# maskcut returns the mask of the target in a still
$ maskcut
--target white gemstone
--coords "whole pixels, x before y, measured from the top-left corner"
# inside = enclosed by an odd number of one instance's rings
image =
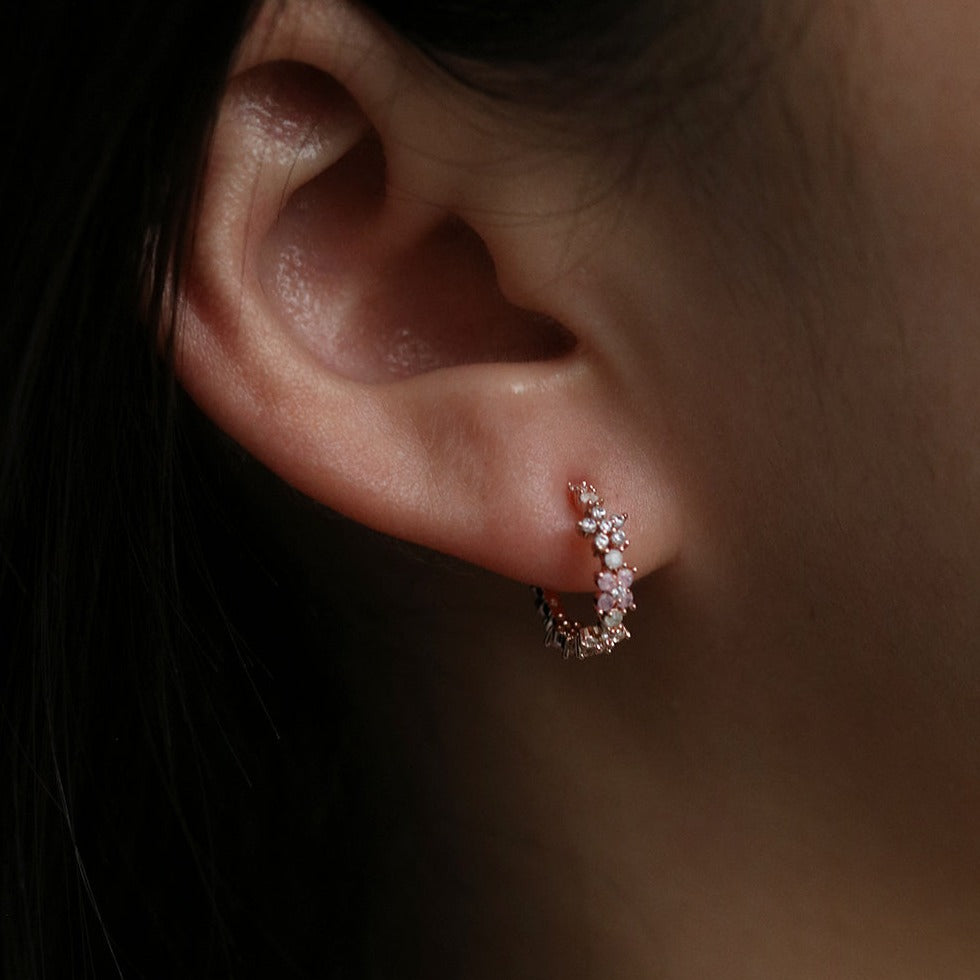
[[[622,566],[624,558],[621,551],[617,550],[611,550],[604,555],[604,562],[607,568],[615,570]]]
[[[603,552],[609,545],[609,537],[604,533],[600,533],[595,536],[594,543],[596,549]]]
[[[623,612],[619,610],[613,610],[604,617],[603,622],[606,627],[612,629],[621,625],[624,618]]]
[[[626,541],[626,534],[621,530],[614,530],[610,537],[612,544],[618,547],[622,547]]]
[[[625,515],[618,514],[613,516],[611,520],[614,527],[617,528],[621,528],[624,526],[626,518]]]
[[[613,529],[612,523],[607,519],[600,521],[598,526],[600,530],[604,533],[609,534]]]
[[[579,496],[579,499],[582,504],[586,506],[591,506],[599,503],[598,495],[594,492],[586,489],[581,492]]]
[[[605,508],[597,504],[591,508],[590,514],[596,521],[600,521],[607,516]]]
[[[583,533],[590,535],[595,533],[597,529],[597,525],[594,519],[587,517],[578,522],[578,527]]]

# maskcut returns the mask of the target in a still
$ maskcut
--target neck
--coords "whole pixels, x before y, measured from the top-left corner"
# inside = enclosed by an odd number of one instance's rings
[[[577,664],[544,649],[530,589],[366,532],[342,520],[324,520],[265,479],[256,480],[248,510],[253,526],[272,513],[269,529],[331,612],[318,638],[324,658],[350,647],[340,672],[355,710],[350,763],[359,771],[368,813],[365,927],[376,976],[697,978],[782,977],[974,977],[980,956],[980,852],[974,823],[980,792],[980,714],[970,700],[978,678],[957,677],[958,705],[946,682],[953,661],[926,652],[868,647],[760,609],[750,628],[735,629],[716,602],[681,585],[697,577],[678,571],[639,585],[630,641],[609,656]]]
[[[764,649],[698,645],[656,618],[652,597],[631,620],[636,638],[605,659],[566,663],[542,647],[529,589],[381,542],[367,563],[396,587],[350,613],[363,627],[363,652],[352,664],[350,683],[362,703],[363,758],[371,759],[374,891],[368,928],[380,957],[379,975],[404,975],[404,963],[417,962],[419,976],[725,977],[966,976],[977,961],[978,855],[970,799],[980,784],[963,756],[961,739],[925,744],[893,722],[915,710],[923,731],[948,731],[948,720],[926,719],[908,694],[876,678],[874,692],[832,675],[808,656],[767,657]]]

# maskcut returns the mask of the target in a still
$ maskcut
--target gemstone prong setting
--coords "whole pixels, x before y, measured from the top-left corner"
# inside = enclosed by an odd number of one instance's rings
[[[618,643],[631,638],[624,623],[627,613],[636,609],[632,588],[638,572],[626,562],[625,553],[630,543],[625,530],[628,515],[624,513],[610,513],[597,489],[586,481],[567,485],[571,499],[578,516],[576,530],[591,543],[593,553],[601,563],[595,577],[597,589],[595,596],[596,623],[588,626],[568,620],[559,594],[538,587],[534,588],[536,606],[545,624],[545,646],[560,649],[565,659],[583,659],[610,653]]]

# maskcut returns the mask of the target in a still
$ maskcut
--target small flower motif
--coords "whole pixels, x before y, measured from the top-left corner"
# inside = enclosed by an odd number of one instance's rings
[[[601,571],[595,579],[600,592],[596,599],[596,608],[601,615],[617,610],[625,612],[634,608],[634,598],[631,589],[634,579],[634,572],[631,568],[622,567],[615,571]]]
[[[584,626],[569,620],[564,613],[559,596],[536,588],[538,610],[545,621],[545,644],[560,648],[564,656],[582,659],[602,653],[609,653],[621,642],[631,637],[624,624],[625,615],[635,607],[632,590],[636,569],[626,564],[625,551],[629,544],[625,529],[627,514],[609,511],[593,484],[583,481],[568,485],[574,507],[579,515],[576,526],[579,533],[590,541],[594,555],[599,559],[600,568],[596,576],[597,590],[595,600],[598,620],[594,625]]]
[[[590,485],[585,480],[578,484],[569,484],[569,489],[582,507],[586,509],[592,506],[600,503],[600,498],[595,488]]]

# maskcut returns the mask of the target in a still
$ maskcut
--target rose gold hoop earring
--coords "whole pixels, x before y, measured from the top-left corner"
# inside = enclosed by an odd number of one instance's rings
[[[593,485],[584,482],[567,486],[574,506],[582,515],[576,525],[580,534],[591,541],[593,552],[601,563],[595,577],[597,589],[595,604],[598,619],[596,625],[584,626],[567,618],[561,599],[557,594],[538,587],[534,588],[536,606],[544,622],[546,646],[560,649],[565,659],[583,659],[611,652],[615,645],[631,637],[624,624],[625,613],[635,609],[632,587],[638,569],[626,565],[624,553],[629,544],[625,529],[627,514],[610,514]]]

